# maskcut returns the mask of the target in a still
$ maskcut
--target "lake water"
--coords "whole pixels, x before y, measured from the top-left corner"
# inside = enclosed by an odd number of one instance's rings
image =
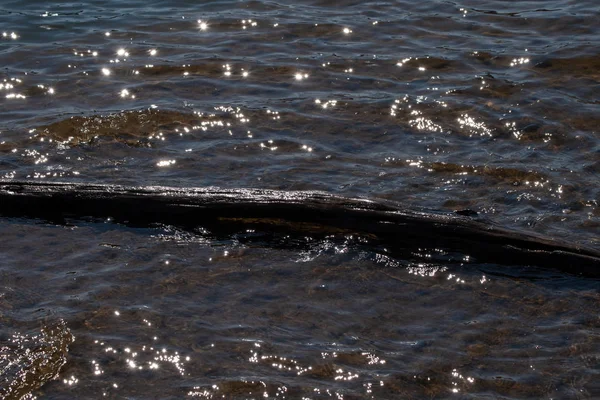
[[[477,212],[478,218],[510,229],[600,251],[600,6],[596,0],[498,1],[239,1],[115,1],[52,2],[2,0],[0,7],[0,179],[30,181],[323,191],[338,195],[392,201],[410,209]],[[21,218],[0,218],[0,399],[57,399],[88,398],[130,399],[211,398],[365,399],[424,398],[445,399],[600,398],[600,282],[594,278],[518,265],[412,263],[357,246],[355,240],[309,239],[299,248],[245,242],[235,235],[219,239],[202,234],[201,222],[194,232],[164,225],[142,229],[89,219],[62,224]]]

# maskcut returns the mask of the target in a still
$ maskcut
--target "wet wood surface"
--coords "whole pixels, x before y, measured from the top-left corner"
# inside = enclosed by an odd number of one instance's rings
[[[414,253],[433,250],[446,255],[441,258],[447,262],[483,263],[547,268],[590,277],[600,277],[600,251],[569,244],[563,241],[505,229],[473,217],[456,214],[428,212],[404,209],[394,202],[342,197],[317,191],[285,191],[254,189],[182,188],[156,186],[142,187],[64,183],[0,181],[0,214],[4,217],[35,218],[58,224],[76,223],[80,220],[107,220],[133,227],[153,227],[161,224],[173,226],[215,238],[230,237],[234,235],[268,246],[300,246],[308,241],[326,238],[357,238],[357,243],[397,258],[417,259]]]

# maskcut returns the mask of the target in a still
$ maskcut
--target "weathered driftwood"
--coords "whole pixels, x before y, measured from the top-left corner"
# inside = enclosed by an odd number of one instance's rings
[[[282,245],[282,238],[311,238],[354,236],[364,238],[367,246],[386,252],[391,256],[415,259],[414,253],[436,248],[445,252],[449,261],[453,254],[468,255],[473,262],[482,263],[543,267],[593,277],[600,277],[600,252],[506,229],[456,214],[441,214],[404,210],[392,203],[337,196],[321,192],[305,191],[298,192],[252,189],[145,187],[133,187],[71,183],[0,181],[0,215],[7,217],[25,217],[38,218],[57,223],[64,223],[70,219],[110,218],[115,222],[137,227],[145,227],[161,224],[173,225],[183,229],[208,231],[212,236],[219,237],[251,232],[263,242],[276,235],[277,239],[273,245]]]

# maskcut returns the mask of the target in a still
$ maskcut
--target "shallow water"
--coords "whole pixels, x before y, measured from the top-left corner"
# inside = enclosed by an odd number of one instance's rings
[[[314,244],[299,252],[243,245],[235,240],[207,243],[188,234],[167,228],[159,230],[111,229],[102,223],[63,227],[14,220],[4,225],[2,233],[12,268],[1,271],[5,289],[3,303],[10,306],[2,317],[10,326],[23,332],[35,332],[40,322],[62,318],[75,338],[66,355],[67,362],[58,379],[40,389],[41,398],[181,398],[185,396],[205,398],[329,398],[452,398],[582,398],[598,392],[598,311],[600,304],[596,281],[539,272],[523,278],[517,269],[511,273],[485,265],[479,268],[406,266],[384,256],[325,241]],[[23,235],[36,237],[34,243],[24,244]]]
[[[600,10],[595,1],[469,1],[289,2],[283,1],[149,2],[107,0],[63,3],[4,1],[0,7],[0,178],[147,185],[245,187],[293,190],[316,189],[349,196],[390,199],[410,207],[445,211],[470,210],[504,227],[600,249],[600,99]],[[3,218],[0,222],[2,239],[0,273],[0,396],[49,398],[244,398],[592,398],[600,396],[600,329],[598,280],[517,266],[471,265],[417,266],[339,242],[315,241],[302,250],[242,244],[233,237],[223,241],[169,227],[134,229],[108,223],[75,221],[69,226]],[[45,374],[36,373],[36,362],[45,362]]]

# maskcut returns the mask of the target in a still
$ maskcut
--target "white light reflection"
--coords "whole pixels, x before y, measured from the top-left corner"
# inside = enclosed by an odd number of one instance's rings
[[[10,39],[15,40],[19,38],[19,36],[14,32],[3,32],[2,34],[2,38],[6,39]]]
[[[282,371],[294,372],[298,376],[302,375],[312,370],[312,366],[302,366],[298,361],[288,357],[283,357],[276,355],[259,354],[261,345],[259,343],[255,343],[255,349],[250,349],[250,356],[247,360],[251,363],[262,363]]]
[[[102,70],[101,71],[104,76],[110,76],[111,74],[111,70],[107,68],[102,68]]]
[[[301,73],[299,72],[295,74],[295,79],[299,81],[304,80],[302,79],[306,79],[310,76],[306,73]]]
[[[398,62],[397,63],[396,65],[400,67],[402,67],[404,64],[412,59],[412,57],[408,57],[410,58],[406,58]]]
[[[136,96],[135,95],[130,93],[128,89],[124,89],[120,91],[119,94],[121,98],[128,98],[135,99]]]
[[[512,121],[513,122],[507,122],[505,123],[505,127],[510,131],[517,140],[521,140],[522,136],[523,136],[523,132],[518,129],[516,125],[516,122]]]
[[[129,53],[126,49],[122,48],[119,48],[116,53],[119,57],[125,57],[125,58],[129,57]]]
[[[275,111],[267,109],[266,112],[267,114],[271,114],[270,115],[273,120],[279,120],[281,118],[278,111]]]
[[[455,393],[459,393],[461,389],[458,384],[463,384],[460,386],[464,386],[466,384],[473,384],[476,380],[472,377],[468,376],[464,377],[461,373],[456,370],[458,369],[453,369],[451,373],[452,379],[452,386],[450,390],[451,392]]]
[[[128,369],[137,371],[148,370],[158,370],[162,365],[169,364],[176,369],[179,374],[183,376],[186,372],[184,363],[191,362],[191,356],[182,356],[178,351],[170,351],[166,348],[158,349],[153,345],[138,345],[136,348],[130,347],[121,348],[112,346],[107,343],[95,340],[95,344],[101,346],[104,353],[108,353],[120,358]],[[94,375],[101,375],[105,373],[101,362],[93,359],[91,362]],[[119,387],[115,382],[114,387]]]
[[[465,280],[461,278],[454,274],[449,274],[447,278],[447,280],[454,280],[456,283],[463,284],[465,283]]]
[[[324,109],[332,108],[336,106],[337,104],[337,100],[333,100],[321,101],[320,99],[316,99],[315,102],[315,103],[319,105]]]
[[[208,23],[202,20],[198,20],[198,25],[200,30],[205,31],[208,29]]]
[[[48,153],[43,154],[38,151],[34,149],[24,149],[24,152],[20,155],[23,157],[29,157],[34,159],[34,163],[37,164],[42,164],[47,162],[48,160]],[[42,141],[44,140],[39,140]]]
[[[257,26],[257,22],[255,20],[249,19],[247,20],[242,20],[242,29],[247,29],[247,25],[252,26],[250,27],[255,27]]]
[[[156,166],[157,165],[159,167],[167,167],[175,164],[176,162],[176,160],[164,160],[157,162]]]
[[[232,72],[231,73],[231,68],[230,64],[224,64],[223,67],[225,71],[224,70],[224,75],[227,76],[231,76]]]
[[[10,93],[5,96],[8,99],[25,99],[26,97],[26,96],[21,94],[15,93]]]
[[[260,145],[259,145],[261,149],[268,149],[272,151],[278,150],[277,149],[278,147],[274,145],[274,141],[272,140],[268,140],[268,144],[261,142]]]
[[[69,386],[73,386],[74,384],[78,383],[78,379],[74,376],[73,375],[69,378],[65,379],[63,379],[63,383]]]
[[[430,264],[418,263],[420,264],[412,265],[407,267],[407,272],[411,274],[423,277],[435,277],[438,272],[443,272],[447,271],[447,267]]]
[[[104,371],[100,366],[100,365],[97,361],[93,360],[91,362],[93,366],[93,371],[94,375],[100,375],[104,373]],[[97,341],[96,342],[97,344]]]
[[[439,125],[433,122],[432,120],[425,117],[418,117],[409,121],[409,124],[413,127],[421,131],[442,132],[443,128]],[[414,116],[417,112],[413,111],[414,112],[410,114]],[[422,112],[418,112],[419,113],[415,115],[419,115]]]
[[[510,66],[511,67],[512,67],[529,63],[530,61],[530,59],[529,58],[521,57],[519,58],[515,58],[511,61]]]
[[[356,373],[352,373],[348,371],[346,374],[343,369],[340,368],[335,371],[337,375],[334,378],[335,381],[340,380],[349,381],[359,377],[360,376]]]
[[[457,120],[459,123],[461,129],[467,128],[469,132],[469,136],[473,136],[475,134],[481,136],[492,136],[492,130],[486,126],[485,122],[478,122],[472,117],[465,113],[460,116]]]

